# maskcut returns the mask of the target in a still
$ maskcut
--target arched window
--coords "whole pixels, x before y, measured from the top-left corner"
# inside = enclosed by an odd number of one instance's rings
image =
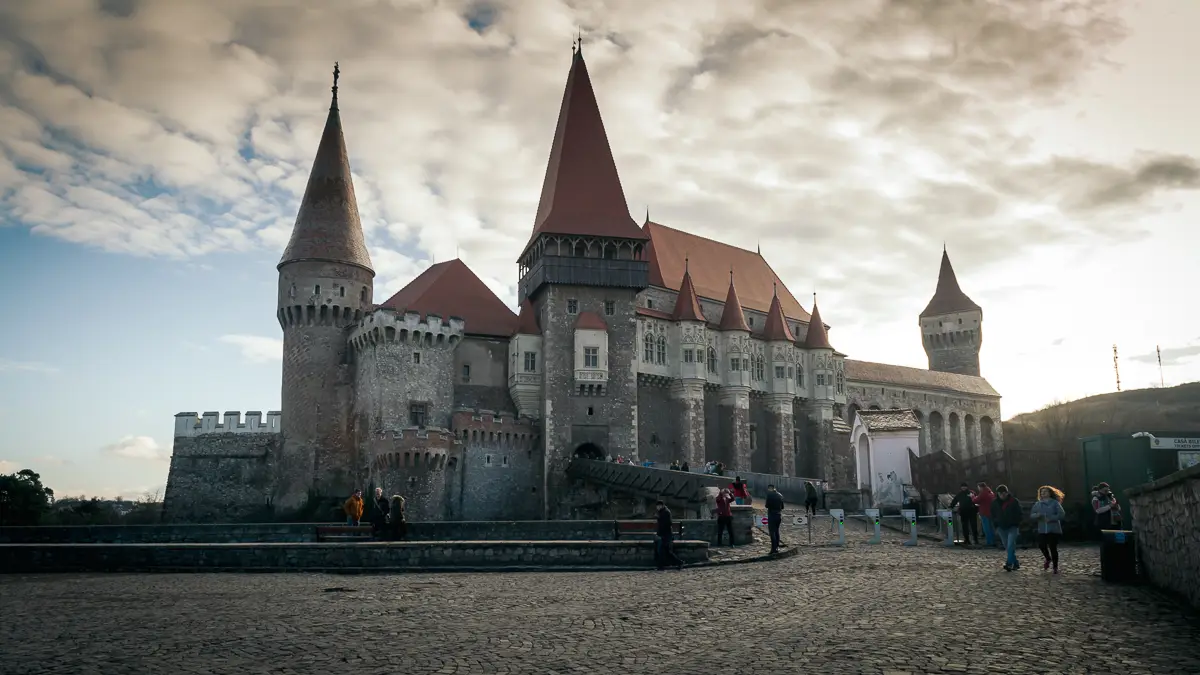
[[[656,362],[659,365],[666,365],[666,341],[664,335],[660,334],[657,339]]]
[[[644,336],[644,347],[643,360],[647,363],[653,363],[654,359],[654,339],[652,334],[646,333]]]
[[[709,346],[708,351],[708,371],[711,373],[717,373],[717,357],[715,349]]]
[[[795,379],[797,387],[804,387],[804,370],[802,365],[797,364],[795,374]]]
[[[754,374],[755,380],[761,381],[765,378],[764,369],[764,364],[765,360],[763,356],[756,356],[754,359],[755,369]]]
[[[840,371],[836,374],[836,391],[838,395],[844,394],[844,373]]]

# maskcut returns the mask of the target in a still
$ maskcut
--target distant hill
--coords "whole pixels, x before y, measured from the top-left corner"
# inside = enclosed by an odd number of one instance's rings
[[[1013,449],[1063,453],[1067,456],[1075,453],[1079,438],[1103,433],[1170,432],[1200,432],[1200,381],[1167,388],[1150,388],[1103,394],[1067,402],[1051,404],[1037,411],[1016,416],[1002,423],[1005,446]]]

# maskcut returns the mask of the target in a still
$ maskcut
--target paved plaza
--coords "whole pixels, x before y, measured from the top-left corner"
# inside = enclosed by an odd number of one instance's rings
[[[44,673],[617,673],[994,673],[1200,673],[1200,621],[1147,588],[1105,585],[1096,575],[1097,549],[1071,546],[1063,550],[1064,572],[1056,578],[1042,572],[1036,551],[1022,551],[1024,569],[1005,574],[998,552],[941,548],[924,540],[916,550],[897,545],[901,535],[885,533],[885,544],[869,546],[852,537],[846,548],[800,545],[798,555],[783,560],[677,571],[493,574],[322,575],[310,574],[61,575],[0,577],[0,671],[10,675]]]

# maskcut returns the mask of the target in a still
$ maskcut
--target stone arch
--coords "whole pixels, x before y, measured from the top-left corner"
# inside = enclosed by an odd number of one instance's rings
[[[918,432],[918,452],[919,456],[923,456],[929,453],[928,442],[927,426],[924,414],[921,410],[913,409],[913,413],[921,427]]]
[[[592,443],[583,443],[575,449],[574,456],[578,458],[596,460],[604,460],[605,456],[603,450],[598,446]]]
[[[977,425],[974,416],[967,414],[964,418],[965,445],[967,457],[974,457],[980,455],[977,440]]]
[[[989,455],[995,452],[996,448],[994,422],[990,417],[985,416],[980,419],[980,434],[982,442],[982,450],[985,455]]]
[[[859,435],[856,444],[856,451],[858,474],[858,482],[860,488],[870,489],[871,485],[870,442],[868,434],[864,432]]]
[[[957,412],[951,412],[948,417],[949,427],[949,442],[950,454],[957,459],[962,459],[962,426],[960,418]]]
[[[939,411],[932,411],[929,416],[929,425],[930,447],[931,453],[937,453],[946,451],[945,438],[945,429],[943,417]]]

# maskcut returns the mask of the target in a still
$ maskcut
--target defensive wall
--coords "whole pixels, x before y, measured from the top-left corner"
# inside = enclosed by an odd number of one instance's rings
[[[1155,585],[1179,594],[1187,599],[1193,606],[1200,607],[1200,584],[1196,583],[1200,562],[1200,464],[1124,491],[1130,507],[1144,574]]]
[[[183,412],[176,415],[173,445],[163,507],[164,522],[226,522],[250,518],[269,512],[274,460],[282,449],[281,412],[270,411],[265,416],[259,411],[247,411],[243,419],[240,411],[226,411],[222,420],[219,412]]]

